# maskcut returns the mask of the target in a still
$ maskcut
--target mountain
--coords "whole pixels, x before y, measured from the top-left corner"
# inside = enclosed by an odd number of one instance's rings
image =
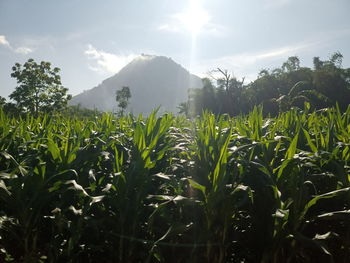
[[[169,58],[162,56],[141,55],[135,59],[123,68],[115,75],[105,80],[98,86],[75,96],[70,100],[70,105],[76,105],[80,104],[81,107],[106,111],[117,111],[117,103],[115,98],[116,90],[120,89],[124,86],[129,86],[131,93],[131,98],[127,111],[137,114],[142,113],[147,115],[154,109],[160,106],[160,112],[166,111],[177,112],[177,108],[178,104],[187,100],[189,88],[202,88],[202,82],[200,78],[191,74],[184,68]]]

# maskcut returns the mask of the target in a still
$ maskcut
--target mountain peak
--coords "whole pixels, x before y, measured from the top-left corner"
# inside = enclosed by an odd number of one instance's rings
[[[128,64],[123,68],[122,69],[122,70],[126,68],[134,66],[135,64],[139,64],[141,66],[145,66],[145,65],[149,66],[151,64],[160,64],[168,66],[172,64],[175,64],[181,67],[183,67],[182,66],[174,61],[169,57],[163,56],[151,55],[142,53],[140,56],[138,56],[135,58]]]

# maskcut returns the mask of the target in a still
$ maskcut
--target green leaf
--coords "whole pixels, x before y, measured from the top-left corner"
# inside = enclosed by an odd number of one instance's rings
[[[161,179],[170,180],[170,176],[160,172],[161,173],[154,174],[153,176],[161,178]]]
[[[82,193],[85,196],[89,196],[82,186],[78,184],[75,180],[70,180],[64,183],[70,187],[68,189],[74,190],[74,191]]]
[[[102,201],[105,197],[104,195],[100,196],[96,196],[91,198],[92,199],[89,205],[91,206],[92,204],[97,203]]]
[[[328,260],[322,262],[333,262],[333,257],[326,245],[321,242],[317,240],[311,239],[305,236],[300,233],[296,233],[295,235],[295,239],[304,247],[313,249],[319,252],[325,256]]]
[[[189,178],[187,179],[190,185],[194,188],[201,191],[205,197],[206,195],[206,187]]]
[[[299,132],[297,132],[297,133],[293,139],[286,153],[286,157],[287,159],[291,159],[295,156],[294,155],[296,152],[298,140]]]
[[[60,154],[60,150],[57,145],[52,139],[48,139],[48,142],[47,143],[48,149],[52,156],[54,160],[56,160],[60,158],[60,162],[61,161]]]
[[[0,180],[0,190],[1,190],[8,196],[12,195],[11,194],[8,190],[3,180]]]
[[[305,206],[302,213],[301,214],[300,218],[303,218],[311,207],[315,205],[319,200],[332,198],[340,195],[345,194],[350,192],[350,187],[346,188],[345,188],[338,190],[337,190],[320,195],[318,195],[310,200]]]
[[[313,152],[315,153],[317,152],[317,148],[313,142],[312,141],[308,132],[308,130],[307,132],[304,128],[303,130],[304,134],[307,140],[308,144]]]
[[[350,210],[343,210],[339,211],[335,211],[318,215],[317,215],[316,219],[325,220],[350,220]]]

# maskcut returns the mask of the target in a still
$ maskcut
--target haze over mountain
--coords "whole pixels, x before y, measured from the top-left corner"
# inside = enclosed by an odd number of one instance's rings
[[[188,90],[191,88],[202,88],[202,82],[200,78],[191,74],[184,68],[169,58],[162,56],[141,55],[128,64],[113,76],[105,80],[98,86],[73,97],[70,103],[72,105],[76,105],[80,104],[81,107],[106,111],[117,111],[117,103],[115,98],[116,90],[120,89],[124,86],[129,86],[132,96],[127,111],[136,114],[142,113],[147,114],[159,106],[161,112],[167,111],[176,112],[176,107],[182,102],[186,101],[188,96]]]

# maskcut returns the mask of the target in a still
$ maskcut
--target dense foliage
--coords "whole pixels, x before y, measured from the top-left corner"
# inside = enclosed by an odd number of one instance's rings
[[[15,78],[18,85],[9,96],[16,104],[10,103],[4,107],[7,111],[16,113],[23,112],[29,112],[33,114],[37,114],[40,112],[58,112],[66,108],[68,102],[71,98],[71,95],[67,95],[68,89],[62,86],[60,75],[59,76],[60,69],[56,67],[52,68],[50,62],[41,61],[40,63],[36,63],[33,59],[27,59],[29,60],[22,65],[17,62],[12,68],[12,72],[11,77]]]
[[[27,262],[261,262],[350,262],[350,191],[349,184],[350,166],[350,106],[345,113],[333,108],[317,112],[291,110],[273,118],[264,119],[262,110],[256,108],[249,115],[230,118],[227,114],[217,117],[208,113],[192,121],[167,114],[157,118],[155,112],[147,118],[124,117],[117,119],[107,114],[94,118],[82,119],[44,115],[13,118],[0,111],[0,261]]]
[[[329,60],[322,61],[316,56],[313,62],[314,68],[301,67],[298,57],[289,57],[287,61],[279,68],[274,69],[270,71],[265,69],[260,72],[258,78],[249,84],[244,84],[244,80],[239,80],[224,70],[219,69],[212,74],[213,78],[204,80],[204,87],[201,89],[195,89],[191,91],[188,101],[180,105],[180,112],[191,116],[200,114],[204,110],[208,110],[214,113],[219,114],[227,113],[232,116],[237,114],[250,112],[254,106],[263,105],[265,114],[269,114],[275,116],[280,112],[288,111],[292,106],[303,109],[305,101],[309,103],[312,109],[321,109],[327,107],[334,107],[337,102],[342,112],[346,109],[350,101],[350,68],[346,69],[342,68],[342,55],[337,52],[332,55]]]

